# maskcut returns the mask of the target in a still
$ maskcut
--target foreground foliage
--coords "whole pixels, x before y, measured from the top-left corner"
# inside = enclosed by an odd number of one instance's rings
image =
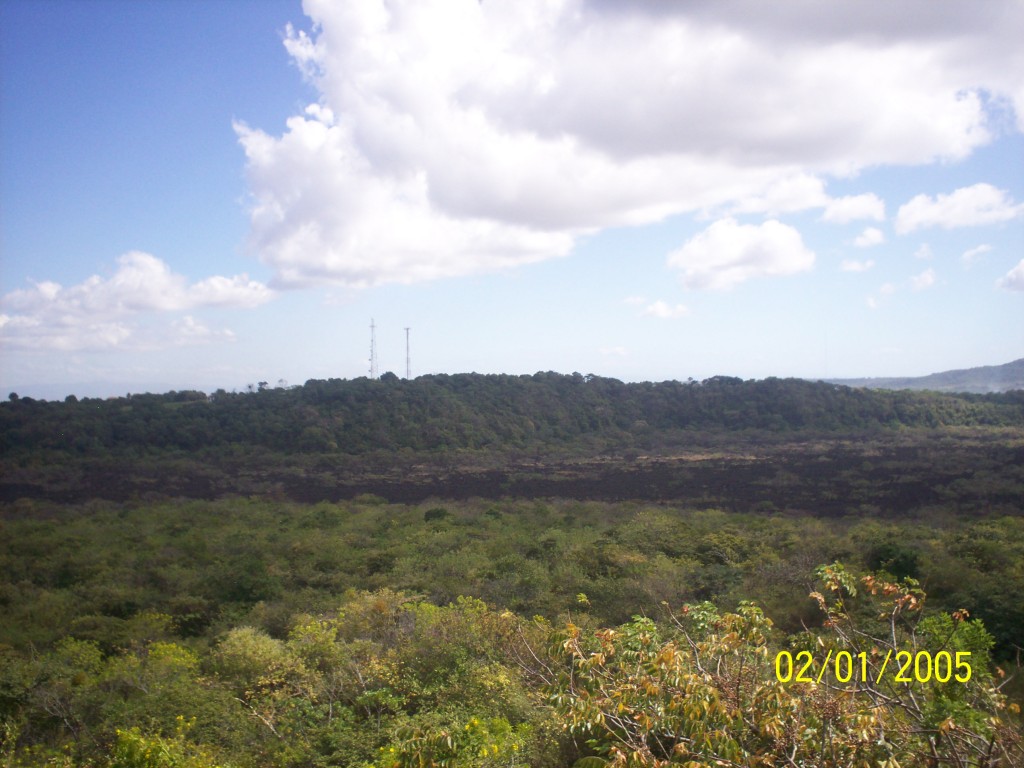
[[[808,647],[822,660],[838,649],[865,658],[863,677],[840,684],[835,677],[847,678],[847,670],[828,668],[816,679],[793,685],[781,682],[772,660],[771,623],[755,605],[743,604],[736,613],[720,614],[710,603],[685,610],[666,631],[644,617],[619,628],[586,633],[571,625],[558,642],[572,665],[562,674],[553,700],[559,716],[612,766],[816,766],[841,768],[883,766],[1016,766],[1024,760],[1017,704],[1007,704],[990,669],[987,651],[991,641],[979,621],[965,624],[963,615],[941,615],[919,622],[924,596],[912,580],[899,584],[864,578],[871,595],[881,594],[884,599],[853,607],[846,602],[858,593],[853,581],[839,564],[819,570],[831,599],[815,593],[826,614],[825,630],[790,639],[791,644]],[[884,675],[884,660],[891,654],[918,652],[956,647],[973,660],[975,674],[967,682],[898,681],[898,674]],[[866,610],[875,635],[853,618]]]
[[[1017,515],[969,518],[933,510],[921,519],[738,514],[665,505],[546,500],[397,505],[367,496],[351,503],[303,505],[256,499],[69,506],[26,500],[0,508],[0,761],[4,768],[86,765],[106,768],[350,766],[388,768],[604,765],[945,766],[1004,768],[1020,764],[1020,678],[1014,677],[1024,589],[1024,519]],[[882,671],[890,652],[949,654],[945,672],[904,683]],[[865,678],[842,682],[834,659],[845,651]],[[796,660],[788,682],[780,682],[779,652]],[[807,682],[800,681],[801,652],[814,659]],[[960,658],[970,659],[971,679],[956,680]]]
[[[164,640],[143,640],[106,655],[92,642],[66,638],[49,652],[29,656],[6,651],[0,663],[0,758],[7,767],[93,765],[108,768],[189,768],[203,766],[363,766],[369,768],[540,766],[766,766],[965,766],[1011,768],[1024,760],[1019,710],[998,690],[1003,673],[988,656],[991,640],[980,623],[960,613],[923,615],[924,595],[912,579],[898,583],[867,576],[858,585],[839,563],[819,570],[821,590],[812,595],[824,610],[820,628],[785,638],[754,604],[742,603],[736,612],[721,612],[709,603],[687,606],[659,622],[640,616],[617,628],[594,628],[583,614],[559,629],[465,598],[441,607],[389,590],[349,593],[332,614],[295,616],[286,637],[278,639],[252,626],[233,626],[202,651]],[[868,677],[852,685],[838,682],[830,670],[810,683],[780,683],[772,659],[783,648],[869,650]],[[968,681],[899,683],[879,672],[886,651],[924,648],[969,651],[973,671]]]

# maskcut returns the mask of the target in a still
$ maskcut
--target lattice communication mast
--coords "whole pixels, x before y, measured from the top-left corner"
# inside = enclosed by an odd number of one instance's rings
[[[406,366],[405,377],[407,380],[411,379],[411,362],[410,353],[409,336],[410,328],[405,326],[406,344]]]
[[[375,324],[373,318],[371,318],[370,331],[370,379],[377,379],[377,358],[375,336]]]

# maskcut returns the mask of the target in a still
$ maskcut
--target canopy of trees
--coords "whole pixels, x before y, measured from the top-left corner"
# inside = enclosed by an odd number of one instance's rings
[[[905,520],[750,516],[656,505],[521,501],[391,505],[369,496],[353,503],[302,505],[253,500],[67,507],[26,500],[0,509],[0,766],[32,766],[482,766],[658,765],[979,766],[1007,768],[1020,764],[1020,680],[1014,676],[1024,588],[1024,528],[1021,517]],[[879,673],[888,650],[970,653],[971,678],[900,682]],[[782,651],[813,654],[815,678],[827,655],[845,651],[868,671],[865,684],[838,681],[835,664],[818,682],[779,681],[774,659]]]
[[[704,381],[623,384],[617,380],[591,376],[539,373],[532,376],[462,374],[423,376],[411,381],[392,376],[376,380],[312,380],[296,388],[266,388],[238,394],[219,390],[208,397],[200,392],[132,395],[106,400],[90,399],[43,402],[24,397],[0,403],[0,455],[20,455],[36,450],[95,455],[166,451],[192,451],[230,446],[288,452],[364,454],[379,451],[426,451],[499,449],[578,445],[604,448],[650,442],[651,435],[714,430],[827,431],[977,425],[1024,426],[1024,391],[993,395],[965,395],[856,389],[795,379],[750,381],[718,376]]]

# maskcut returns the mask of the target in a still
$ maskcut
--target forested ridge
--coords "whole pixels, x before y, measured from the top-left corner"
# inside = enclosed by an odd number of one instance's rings
[[[1024,389],[1024,358],[996,366],[983,366],[966,369],[951,370],[915,377],[840,379],[830,380],[834,383],[854,387],[865,387],[881,389],[905,389],[956,392],[973,392],[978,393],[997,392]]]
[[[407,381],[387,373],[378,380],[312,380],[293,388],[260,387],[244,393],[182,391],[163,394],[136,394],[114,399],[69,398],[62,402],[45,402],[14,396],[0,405],[0,454],[10,456],[40,451],[84,455],[127,455],[157,451],[190,451],[227,446],[257,447],[276,452],[364,454],[381,451],[509,450],[582,445],[601,450],[648,443],[660,436],[711,431],[763,430],[768,432],[881,430],[905,427],[1024,426],[1024,391],[987,395],[868,390],[794,379],[743,380],[719,376],[699,382],[626,383],[602,377],[540,373],[530,376],[461,374],[423,376]]]

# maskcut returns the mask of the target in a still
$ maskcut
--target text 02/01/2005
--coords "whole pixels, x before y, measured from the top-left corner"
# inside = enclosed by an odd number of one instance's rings
[[[872,683],[879,686],[888,674],[888,679],[894,683],[958,682],[967,683],[971,677],[970,652],[939,651],[933,654],[924,650],[915,652],[890,650],[880,662],[865,650],[854,654],[845,650],[836,652],[830,651],[821,665],[817,666],[811,651],[799,651],[795,655],[788,651],[780,651],[775,657],[775,670],[777,681],[784,683],[821,683],[831,671],[829,682],[848,683]]]

